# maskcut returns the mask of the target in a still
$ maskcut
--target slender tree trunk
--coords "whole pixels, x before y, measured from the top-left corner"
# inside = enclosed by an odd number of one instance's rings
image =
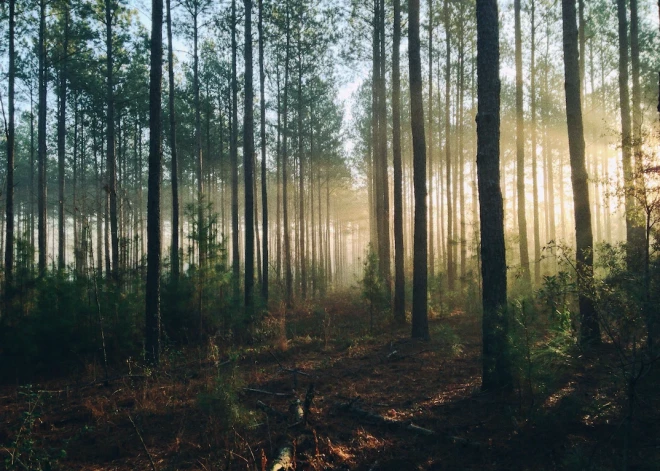
[[[507,389],[512,386],[512,377],[507,345],[508,324],[506,314],[507,292],[507,276],[504,237],[503,204],[500,183],[500,114],[499,41],[498,8],[497,0],[477,0],[476,8],[477,24],[477,81],[478,107],[476,120],[477,126],[477,164],[481,229],[481,239],[483,323],[483,357],[482,390]]]
[[[115,143],[115,113],[114,90],[114,61],[112,25],[114,20],[111,4],[113,0],[105,0],[106,40],[106,74],[107,136],[107,163],[109,202],[111,246],[111,269],[113,278],[118,281],[119,275],[119,247],[117,207],[117,177]]]
[[[299,251],[301,296],[304,301],[307,296],[307,264],[305,248],[305,229],[306,225],[304,207],[304,164],[305,160],[303,144],[303,119],[304,107],[302,89],[302,70],[303,66],[302,59],[302,45],[300,33],[300,28],[298,28],[298,60],[297,113],[297,117],[299,177],[299,192],[298,196],[299,210]],[[303,18],[302,3],[299,20],[302,24]]]
[[[268,232],[269,228],[268,221],[267,177],[266,146],[266,124],[265,115],[266,111],[265,100],[265,81],[264,58],[264,39],[263,16],[263,0],[258,0],[258,10],[259,14],[258,23],[259,45],[259,64],[260,86],[260,133],[261,155],[261,175],[262,209],[262,276],[261,295],[265,304],[267,304],[269,295],[269,267]]]
[[[252,40],[252,0],[244,0],[245,16],[245,36],[244,51],[245,71],[244,78],[245,82],[244,103],[243,149],[243,162],[245,206],[244,210],[245,228],[245,274],[244,283],[245,321],[249,322],[253,312],[254,266],[255,233],[254,226],[254,157],[254,116],[253,104],[254,100],[253,85]]]
[[[642,128],[643,116],[641,106],[640,65],[639,23],[638,0],[630,0],[630,48],[632,88],[632,149],[634,157],[634,175],[632,184],[636,186],[642,186],[641,176],[643,164],[642,139]],[[634,223],[634,239],[633,244],[635,248],[635,256],[643,259],[647,243],[644,225],[639,222],[639,218],[635,218]]]
[[[516,79],[516,144],[517,166],[517,188],[519,243],[520,260],[522,273],[522,280],[526,288],[531,287],[526,215],[525,180],[525,168],[524,151],[525,135],[523,111],[523,83],[522,60],[521,4],[521,0],[514,0],[515,20],[515,57]]]
[[[379,0],[380,4],[379,9],[378,27],[379,31],[379,55],[378,92],[379,140],[378,138],[380,164],[378,168],[379,172],[378,177],[381,182],[382,213],[379,213],[380,233],[379,262],[386,289],[388,300],[391,300],[391,266],[389,189],[387,139],[387,125],[386,81],[385,26],[385,0]]]
[[[161,260],[161,210],[160,206],[162,167],[162,117],[161,102],[163,53],[162,42],[163,0],[152,0],[152,20],[149,107],[150,111],[149,124],[150,129],[147,222],[147,274],[145,298],[146,303],[145,351],[148,362],[154,365],[158,365],[160,357],[160,282]]]
[[[446,251],[447,267],[447,279],[449,291],[453,291],[455,287],[455,276],[456,272],[454,259],[453,255],[454,251],[454,232],[453,223],[454,219],[452,198],[451,159],[451,138],[450,134],[451,128],[450,114],[451,106],[451,83],[450,79],[451,65],[451,46],[450,23],[450,13],[448,0],[444,0],[444,14],[446,53],[445,86],[445,137],[446,181],[446,199],[447,213],[446,217],[447,223],[447,247]]]
[[[630,111],[629,80],[628,66],[629,60],[628,29],[628,24],[625,0],[617,0],[618,33],[619,39],[619,84],[622,137],[622,163],[624,179],[625,199],[626,240],[628,245],[627,262],[630,268],[640,267],[641,255],[638,251],[635,243],[634,200],[630,191],[634,185],[632,163],[632,135]]]
[[[465,40],[464,35],[465,31],[464,6],[462,2],[459,7],[459,21],[460,26],[459,33],[458,72],[459,76],[458,85],[459,90],[458,97],[458,123],[457,127],[458,135],[458,169],[459,173],[458,178],[458,197],[460,204],[460,275],[461,285],[464,285],[466,281],[466,266],[467,252],[466,229],[465,182],[464,123],[464,104],[465,82],[465,69],[464,65],[465,49]]]
[[[283,103],[283,126],[282,151],[282,195],[283,217],[284,256],[285,274],[285,300],[287,307],[292,307],[293,303],[293,279],[291,261],[290,232],[288,214],[288,99],[289,77],[290,47],[290,17],[289,4],[287,1],[286,14],[286,38],[285,61],[285,77]]]
[[[541,256],[540,241],[539,200],[539,196],[537,166],[537,127],[536,122],[537,106],[536,83],[536,48],[535,39],[536,35],[535,12],[536,5],[535,0],[531,0],[530,10],[531,32],[530,40],[531,44],[530,85],[531,138],[532,166],[533,192],[533,211],[534,251],[534,282],[535,286],[539,286],[541,279],[541,271],[540,260]]]
[[[38,250],[39,254],[38,265],[39,276],[43,276],[46,270],[47,250],[47,235],[46,180],[46,144],[47,146],[46,135],[47,81],[47,72],[45,39],[46,5],[46,0],[40,0],[40,19],[38,45],[39,63],[39,92],[38,127]]]
[[[5,252],[5,293],[8,304],[10,300],[11,289],[13,284],[14,252],[14,170],[15,160],[14,151],[15,147],[14,143],[15,139],[15,83],[16,65],[15,42],[15,0],[9,0],[9,48],[8,55],[9,66],[8,75],[8,123],[6,129],[7,157],[6,192],[6,229]]]
[[[380,70],[380,42],[379,15],[380,0],[373,0],[373,23],[372,46],[372,85],[371,108],[371,173],[370,177],[371,181],[372,219],[372,236],[372,244],[375,251],[380,257],[381,236],[382,225],[377,215],[382,215],[381,180],[378,178],[380,161],[379,156],[379,131],[380,121],[378,111],[378,86]]]
[[[592,234],[587,175],[585,163],[585,150],[580,92],[580,81],[578,51],[578,33],[574,0],[562,0],[563,38],[565,74],[566,108],[568,132],[575,219],[577,271],[580,283],[579,302],[581,321],[580,343],[596,343],[600,341],[600,333],[595,308],[586,290],[590,287],[593,280],[593,238]]]
[[[198,237],[199,265],[201,269],[205,266],[207,254],[206,225],[204,218],[204,189],[201,120],[200,89],[199,70],[198,35],[198,29],[199,3],[195,1],[192,6],[193,32],[193,84],[195,119],[195,154],[196,168],[197,190],[197,225]],[[234,23],[232,33],[234,36],[235,25]],[[235,54],[234,49],[232,49],[233,58]],[[232,4],[233,9],[235,0]]]
[[[429,17],[428,32],[428,136],[428,153],[427,157],[428,189],[428,216],[429,260],[429,273],[432,278],[435,274],[435,244],[433,208],[433,184],[434,166],[433,159],[434,155],[433,110],[433,104],[435,100],[433,94],[433,0],[428,0]]]
[[[232,102],[231,145],[230,153],[231,167],[231,206],[232,228],[232,262],[233,284],[233,295],[236,303],[239,299],[240,294],[239,227],[238,204],[238,118],[237,104],[238,98],[237,73],[237,51],[236,28],[236,0],[232,0],[231,9],[232,26],[231,37],[232,72],[231,76]]]
[[[59,103],[57,133],[58,159],[58,187],[59,191],[58,200],[58,270],[64,270],[65,266],[65,211],[64,207],[65,193],[65,156],[66,134],[66,115],[67,93],[68,65],[68,50],[69,36],[70,14],[68,1],[63,4],[64,12],[63,25],[64,31],[63,42],[62,46],[63,50],[60,62]]]
[[[282,221],[281,217],[282,199],[282,187],[281,183],[282,165],[282,105],[282,96],[280,80],[280,69],[278,62],[277,69],[277,122],[276,177],[276,185],[277,189],[276,200],[276,273],[278,283],[281,279],[282,271],[281,269],[282,261]]]
[[[415,202],[413,281],[412,338],[429,339],[427,308],[427,225],[426,188],[426,151],[422,87],[423,89],[420,50],[420,0],[409,0],[409,64],[411,107],[411,124],[413,143],[414,184]]]
[[[30,221],[29,225],[30,229],[29,239],[31,247],[35,247],[35,199],[34,197],[37,192],[35,190],[35,149],[35,125],[34,104],[33,87],[31,81],[30,92],[30,175],[29,198]],[[34,259],[32,258],[30,262],[30,268],[34,269]]]
[[[394,12],[393,48],[392,61],[392,107],[393,139],[392,146],[393,150],[394,194],[394,228],[395,262],[394,316],[395,321],[401,324],[405,323],[405,289],[403,215],[402,205],[403,195],[402,184],[403,180],[402,167],[400,110],[401,97],[400,62],[401,16],[400,0],[393,0]]]
[[[171,271],[173,280],[178,280],[180,263],[179,260],[179,216],[180,212],[179,207],[178,170],[178,160],[176,140],[176,123],[174,97],[175,90],[173,52],[171,0],[166,0],[167,18],[168,62],[168,74],[169,92],[168,96],[170,149],[171,157],[171,181],[172,203],[172,220],[171,224],[172,228],[171,251]]]

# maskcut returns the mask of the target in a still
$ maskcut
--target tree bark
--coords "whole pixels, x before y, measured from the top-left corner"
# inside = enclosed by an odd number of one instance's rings
[[[297,40],[298,52],[297,115],[297,133],[299,173],[299,178],[298,182],[299,186],[298,196],[299,212],[299,223],[298,231],[299,237],[299,250],[298,254],[300,266],[300,277],[301,297],[304,301],[307,296],[307,263],[305,247],[306,238],[305,229],[306,225],[304,207],[304,166],[305,160],[303,144],[303,118],[304,108],[302,88],[302,71],[303,67],[302,58],[302,45],[300,28],[298,28],[298,36]],[[301,2],[298,22],[303,23],[303,11]]]
[[[512,386],[512,377],[507,345],[508,323],[506,314],[507,292],[507,276],[504,238],[503,205],[500,183],[500,102],[498,0],[477,0],[476,8],[477,24],[477,81],[478,107],[476,119],[477,127],[477,165],[479,197],[481,239],[483,324],[483,357],[482,390],[507,389]]]
[[[585,147],[580,92],[581,86],[578,53],[578,33],[574,0],[562,0],[563,38],[565,81],[566,109],[574,206],[576,241],[576,265],[579,283],[579,304],[581,319],[580,340],[582,344],[600,342],[600,333],[599,326],[594,305],[587,292],[593,280],[593,243],[587,174],[585,162]]]
[[[8,59],[9,63],[8,78],[8,122],[6,130],[7,148],[6,203],[6,229],[5,252],[5,294],[8,302],[10,299],[10,294],[13,283],[14,251],[14,167],[15,163],[14,154],[15,147],[14,143],[15,139],[15,83],[16,65],[15,42],[15,0],[9,0],[9,42]]]
[[[193,85],[195,121],[194,125],[195,151],[197,190],[197,227],[199,266],[201,268],[205,267],[207,254],[206,223],[204,220],[204,208],[205,204],[204,197],[203,164],[201,126],[201,116],[200,93],[198,39],[198,30],[199,2],[193,1],[191,5],[192,9],[191,13],[193,21]],[[234,49],[232,53],[235,54]]]
[[[517,198],[519,241],[519,246],[522,280],[525,288],[529,288],[531,284],[529,265],[529,258],[526,215],[524,148],[525,136],[523,110],[523,83],[522,60],[521,4],[521,0],[514,0],[515,22],[515,58],[516,80],[516,145],[517,167]]]
[[[627,250],[627,262],[630,269],[641,268],[640,263],[642,254],[635,245],[635,224],[634,219],[635,203],[630,190],[633,186],[632,151],[632,132],[629,87],[628,89],[629,77],[628,68],[629,58],[628,25],[626,6],[626,0],[617,0],[618,33],[619,41],[619,83],[620,105],[622,137],[621,136],[622,147],[621,147],[625,194],[625,211]]]
[[[428,211],[429,265],[428,267],[431,278],[435,276],[435,246],[434,223],[433,210],[434,206],[433,201],[434,186],[433,182],[434,176],[434,166],[433,162],[434,152],[433,113],[433,104],[435,100],[433,94],[433,0],[428,0],[429,17],[428,32],[428,113],[428,154],[427,158],[428,188]]]
[[[65,266],[65,210],[64,206],[65,194],[65,156],[66,134],[66,116],[67,94],[68,66],[68,54],[70,15],[70,11],[68,1],[63,4],[64,11],[63,26],[63,35],[62,54],[60,58],[59,102],[57,133],[58,161],[58,188],[59,192],[58,199],[58,270],[64,270]]]
[[[235,302],[238,302],[240,293],[239,228],[238,205],[238,115],[237,107],[238,97],[237,74],[237,51],[236,28],[236,0],[232,0],[231,9],[231,23],[232,21],[231,42],[232,70],[231,77],[232,101],[231,145],[230,149],[231,171],[231,206],[232,228],[232,255],[233,295]]]
[[[40,18],[38,44],[39,66],[38,93],[39,97],[38,122],[38,230],[38,270],[39,276],[45,275],[47,255],[47,237],[46,178],[46,147],[47,143],[46,139],[47,83],[47,72],[45,38],[45,34],[46,0],[40,0]]]
[[[269,228],[268,221],[267,177],[266,146],[266,124],[265,115],[266,111],[265,100],[265,81],[264,58],[264,40],[263,15],[263,0],[258,0],[258,10],[259,14],[258,21],[259,47],[259,64],[260,86],[260,133],[261,155],[261,175],[262,209],[262,268],[261,295],[264,303],[268,304],[269,290],[269,269],[268,265],[269,259],[268,242],[269,244],[268,232]]]
[[[171,258],[171,273],[174,281],[178,280],[180,271],[179,252],[179,216],[180,212],[179,207],[178,172],[178,160],[176,140],[176,123],[174,97],[175,92],[172,32],[171,0],[166,0],[167,18],[168,60],[168,70],[169,92],[168,98],[169,120],[170,147],[171,155],[171,180],[172,202],[172,221]]]
[[[245,225],[245,249],[244,253],[245,261],[244,283],[245,323],[249,322],[253,312],[254,266],[254,245],[255,241],[254,220],[254,170],[253,166],[254,160],[254,117],[253,104],[254,100],[253,85],[252,40],[252,0],[244,0],[245,16],[244,41],[245,80],[244,105],[243,148],[244,191],[245,201],[244,213]]]
[[[290,17],[289,4],[287,1],[286,8],[286,37],[285,60],[285,72],[283,104],[282,162],[282,195],[283,217],[284,256],[285,274],[285,300],[287,307],[292,307],[293,303],[293,279],[291,261],[290,232],[288,214],[288,98],[289,76],[290,48]]]
[[[450,15],[448,0],[444,0],[444,17],[446,49],[445,90],[445,138],[446,180],[447,232],[447,246],[446,250],[448,290],[453,291],[455,287],[455,283],[456,271],[454,257],[454,232],[453,223],[454,219],[452,198],[452,194],[451,161],[451,139],[450,135],[451,129],[450,113],[451,107],[451,84],[450,80],[451,54]]]
[[[162,143],[161,139],[162,129],[161,95],[162,87],[162,38],[163,0],[152,0],[152,15],[150,79],[149,110],[149,125],[150,129],[149,152],[147,222],[147,274],[145,298],[146,302],[145,350],[147,361],[154,365],[158,365],[160,357],[160,283],[161,261],[161,210],[160,206],[162,166]]]
[[[391,258],[390,235],[390,217],[389,186],[387,132],[388,122],[387,117],[386,86],[385,21],[385,0],[380,0],[379,15],[379,62],[380,68],[379,73],[378,96],[379,131],[379,143],[380,149],[379,153],[380,163],[378,177],[381,181],[382,212],[378,218],[381,225],[381,233],[379,253],[379,263],[384,280],[388,300],[391,300]]]
[[[401,97],[400,62],[401,12],[400,0],[393,0],[394,15],[392,69],[392,107],[393,139],[392,143],[393,153],[393,166],[394,178],[393,182],[394,218],[395,269],[394,306],[394,320],[401,324],[405,323],[405,287],[404,254],[403,213],[402,203],[403,199],[403,188],[401,137],[400,110]]]
[[[409,66],[411,105],[411,125],[413,149],[414,183],[415,208],[414,213],[414,241],[412,319],[412,338],[429,339],[427,308],[428,304],[427,295],[427,232],[426,151],[422,87],[423,89],[420,50],[420,0],[409,0]]]
[[[531,0],[530,10],[531,30],[531,34],[530,38],[531,46],[530,85],[531,141],[532,163],[533,195],[533,220],[534,242],[534,280],[535,286],[539,286],[541,281],[541,269],[540,260],[541,256],[540,241],[539,200],[539,196],[537,166],[537,132],[536,117],[537,111],[536,78],[536,48],[535,39],[536,35],[535,12],[536,5],[535,0]]]
[[[107,137],[107,177],[108,181],[107,186],[109,194],[110,237],[111,239],[111,270],[113,278],[117,281],[119,277],[119,247],[117,205],[117,177],[115,143],[115,113],[114,90],[114,76],[113,72],[114,63],[113,40],[112,24],[114,20],[114,17],[111,4],[113,0],[105,0],[106,40],[106,75]]]

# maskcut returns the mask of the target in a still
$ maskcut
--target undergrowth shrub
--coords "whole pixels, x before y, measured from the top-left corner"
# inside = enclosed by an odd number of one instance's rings
[[[376,322],[380,321],[383,315],[389,308],[390,302],[385,283],[380,273],[378,256],[370,243],[367,248],[367,253],[365,257],[363,277],[361,281],[362,292],[360,296],[368,303],[369,319],[369,329],[372,333]]]
[[[197,407],[206,414],[209,425],[213,430],[214,434],[224,435],[235,428],[243,428],[254,422],[253,413],[241,405],[239,399],[239,392],[244,386],[244,382],[236,368],[231,368],[227,370],[219,369],[215,377],[204,392],[197,395]]]
[[[5,378],[25,380],[36,374],[56,375],[81,370],[88,362],[97,361],[106,356],[116,360],[138,353],[141,347],[142,335],[143,300],[142,283],[129,283],[124,291],[119,292],[114,283],[101,280],[92,277],[70,276],[61,272],[46,272],[41,278],[17,287],[12,298],[13,303],[0,319],[0,370]]]

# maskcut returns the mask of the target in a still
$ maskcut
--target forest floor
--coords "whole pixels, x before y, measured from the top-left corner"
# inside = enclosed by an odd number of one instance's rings
[[[167,352],[163,367],[156,372],[130,364],[106,381],[90,370],[85,378],[51,380],[26,388],[0,387],[0,465],[10,469],[115,470],[170,470],[269,469],[281,446],[292,445],[298,470],[344,469],[349,470],[469,470],[621,469],[626,426],[622,420],[624,399],[611,367],[614,353],[606,346],[554,372],[552,384],[532,385],[534,393],[514,394],[480,394],[480,321],[476,315],[456,311],[431,319],[431,341],[410,341],[408,329],[380,328],[380,334],[368,335],[369,323],[364,304],[335,298],[321,310],[302,310],[288,316],[286,338],[231,351],[213,346],[202,351]],[[631,428],[628,455],[629,469],[660,469],[660,393],[640,389],[637,414]],[[312,382],[314,394],[306,424],[296,423],[290,410],[296,398],[303,402]],[[284,321],[275,315],[271,322],[275,329]]]

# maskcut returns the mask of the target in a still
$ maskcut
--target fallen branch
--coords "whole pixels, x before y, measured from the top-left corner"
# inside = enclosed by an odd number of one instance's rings
[[[294,394],[290,393],[283,393],[273,392],[265,390],[249,388],[243,388],[244,391],[255,393],[264,394],[279,397],[290,397]]]
[[[157,471],[157,469],[154,461],[150,453],[147,448],[145,443],[137,427],[130,414],[128,414],[128,417],[133,426],[134,429],[140,441],[145,452],[146,453],[151,465],[152,471]]]
[[[283,365],[275,355],[272,351],[268,350],[269,354],[273,357],[280,367],[281,370],[292,374],[297,375],[299,374],[303,376],[311,377],[312,375],[308,373],[306,373],[296,368],[292,368],[294,369],[284,367]]]

